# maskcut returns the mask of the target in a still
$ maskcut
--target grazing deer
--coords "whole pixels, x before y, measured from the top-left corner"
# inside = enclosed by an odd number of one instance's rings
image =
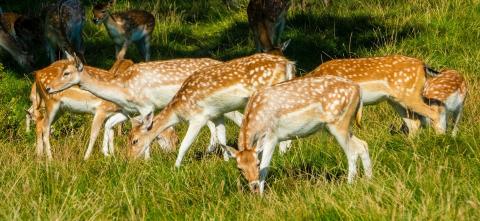
[[[445,131],[447,128],[447,113],[452,111],[454,120],[454,126],[451,135],[456,136],[458,132],[458,124],[462,114],[464,103],[467,93],[467,87],[463,77],[455,70],[447,69],[441,71],[437,76],[427,79],[423,92],[423,96],[427,99],[428,103],[440,113],[440,121],[443,128]]]
[[[312,76],[333,75],[347,78],[360,85],[363,94],[362,98],[363,104],[373,104],[384,100],[388,100],[389,104],[394,107],[401,116],[406,124],[411,135],[420,127],[420,122],[408,114],[408,109],[432,120],[434,128],[440,133],[445,133],[440,123],[439,113],[431,107],[424,103],[422,94],[427,74],[433,74],[421,60],[404,56],[396,55],[392,56],[351,59],[336,59],[322,64],[308,75]]]
[[[94,114],[88,147],[84,157],[85,160],[89,158],[93,150],[94,143],[103,123],[106,119],[120,116],[124,116],[119,107],[113,103],[97,97],[89,92],[76,87],[72,87],[58,93],[52,94],[46,93],[44,85],[62,73],[63,69],[68,65],[69,61],[65,60],[60,60],[43,69],[35,72],[35,82],[32,86],[30,97],[33,105],[28,111],[27,118],[27,127],[29,127],[29,120],[33,118],[36,123],[36,129],[37,141],[36,146],[37,155],[41,156],[46,152],[48,159],[52,157],[49,139],[51,124],[58,118],[59,110],[67,110],[79,113],[89,113]],[[105,156],[114,155],[113,134],[113,127],[116,123],[108,123],[107,119],[104,134],[104,138],[102,151]],[[178,139],[174,131],[171,128],[159,137],[159,141],[164,149],[173,149]],[[117,61],[108,74],[114,75],[126,67],[126,64],[132,64],[132,61]],[[46,108],[43,115],[41,108]]]
[[[22,16],[18,14],[14,13],[0,13],[0,46],[10,54],[13,55],[12,56],[21,67],[27,70],[32,70],[33,64],[33,56],[29,53],[25,44],[20,39],[17,35],[15,31],[15,22],[21,18]]]
[[[155,137],[165,129],[178,123],[182,120],[187,121],[189,125],[185,137],[181,143],[175,166],[179,167],[184,156],[202,127],[211,119],[219,132],[219,143],[226,145],[225,128],[222,115],[229,112],[238,110],[244,107],[252,93],[258,89],[294,78],[294,63],[283,57],[267,54],[256,54],[251,56],[235,59],[225,63],[207,68],[202,69],[196,72],[188,78],[167,106],[154,118],[151,112],[147,117],[145,121],[153,123],[133,126],[130,135],[130,141],[129,156],[136,157],[140,155],[146,150],[153,139]]]
[[[256,45],[257,52],[268,52],[273,51],[277,54],[285,50],[290,41],[280,44],[280,36],[284,30],[287,12],[291,3],[287,0],[250,0],[247,9],[248,19],[249,25],[253,32]]]
[[[161,61],[138,63],[131,66],[125,71],[120,73],[113,77],[104,74],[106,71],[97,68],[89,67],[84,70],[83,65],[80,60],[67,54],[70,65],[64,69],[63,74],[58,76],[45,84],[47,93],[53,93],[61,91],[74,85],[79,85],[81,89],[86,90],[101,98],[112,102],[121,107],[123,112],[128,113],[140,113],[140,119],[136,121],[147,127],[151,127],[152,122],[145,119],[156,109],[164,108],[180,88],[185,79],[197,70],[222,63],[219,61],[207,58],[187,59],[178,59]],[[128,118],[124,116],[114,116],[108,120],[116,123],[125,121]],[[226,116],[240,125],[241,121],[236,113],[230,113]],[[209,123],[209,128],[213,137],[217,136],[213,124]],[[209,146],[216,146],[213,142]],[[150,152],[146,151],[146,158]],[[217,139],[211,139],[212,142]]]
[[[65,50],[71,54],[76,53],[84,63],[85,62],[84,53],[84,48],[82,34],[85,21],[85,11],[83,6],[79,0],[59,0],[57,3],[46,8],[44,12],[44,33],[46,40],[46,49],[51,62],[55,61],[57,58],[57,49]]]
[[[150,61],[150,38],[155,26],[155,17],[150,13],[143,10],[129,10],[124,12],[110,13],[109,11],[116,1],[114,0],[107,3],[100,3],[95,5],[93,9],[93,22],[98,25],[98,24],[103,23],[108,32],[109,35],[113,40],[115,44],[116,56],[117,59],[123,59],[129,46],[132,42],[136,44],[138,49],[145,61]]]
[[[348,80],[333,76],[321,76],[323,77],[300,78],[274,85],[274,86],[258,90],[250,99],[246,107],[238,142],[239,150],[227,146],[223,146],[230,156],[236,159],[238,167],[249,183],[250,189],[254,192],[263,193],[267,172],[276,144],[281,141],[298,137],[305,137],[318,131],[322,125],[326,125],[330,132],[341,146],[348,159],[348,183],[352,182],[357,173],[356,166],[356,161],[360,156],[367,177],[371,178],[372,174],[371,163],[366,142],[352,135],[350,125],[352,118],[356,115],[357,123],[360,123],[362,106],[359,86]],[[261,162],[257,156],[262,153]]]

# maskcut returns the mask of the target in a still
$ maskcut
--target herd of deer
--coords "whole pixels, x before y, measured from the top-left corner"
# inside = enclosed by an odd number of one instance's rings
[[[57,47],[65,51],[66,59],[59,60],[40,70],[35,71],[35,79],[30,96],[32,103],[27,115],[27,126],[32,118],[36,124],[36,153],[51,159],[52,155],[49,141],[50,127],[61,109],[94,115],[89,143],[84,159],[89,159],[102,124],[105,125],[102,151],[105,156],[114,154],[114,126],[130,118],[132,123],[127,152],[131,158],[150,158],[150,145],[155,139],[166,152],[174,150],[178,139],[173,126],[182,121],[188,121],[188,129],[181,143],[175,166],[180,167],[183,158],[203,126],[208,125],[211,136],[207,151],[212,152],[218,147],[222,148],[225,160],[232,157],[247,180],[252,191],[263,193],[267,172],[276,144],[280,142],[280,152],[285,152],[291,147],[291,139],[307,136],[317,131],[324,125],[335,138],[347,156],[348,168],[347,182],[352,182],[357,173],[356,160],[360,157],[367,179],[373,175],[367,143],[353,135],[350,128],[353,117],[360,124],[363,105],[373,104],[386,100],[399,113],[410,135],[415,133],[423,123],[431,124],[437,133],[445,133],[447,128],[447,113],[452,112],[455,118],[453,135],[457,134],[459,121],[467,91],[464,79],[454,70],[433,71],[421,60],[399,55],[351,59],[337,59],[326,62],[302,77],[296,77],[295,63],[285,58],[281,53],[287,44],[280,43],[279,36],[283,29],[289,0],[251,0],[247,9],[249,23],[254,35],[258,53],[224,62],[208,58],[192,58],[157,61],[150,61],[150,38],[155,25],[155,18],[147,11],[133,10],[117,13],[108,12],[116,1],[93,6],[93,21],[98,24],[103,23],[116,46],[116,62],[109,71],[85,65],[81,31],[84,21],[84,10],[78,0],[61,0],[56,6],[47,10],[45,35],[50,49]],[[22,64],[28,64],[28,53],[19,46],[22,38],[16,35],[17,27],[2,26],[0,43]],[[231,120],[241,128],[237,148],[227,146],[224,117]],[[136,63],[122,58],[131,42],[135,42],[146,62]],[[49,57],[54,60],[55,50],[49,49]],[[3,13],[2,21],[5,25],[7,13]],[[154,110],[161,110],[155,117]]]

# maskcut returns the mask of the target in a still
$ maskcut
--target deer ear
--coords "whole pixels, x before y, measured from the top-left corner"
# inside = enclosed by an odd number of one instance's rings
[[[236,158],[236,154],[237,155],[239,151],[232,147],[225,145],[221,144],[217,144],[220,145],[223,150],[227,153],[228,157],[232,158]]]
[[[77,71],[80,72],[82,72],[84,67],[84,66],[80,58],[74,53],[74,57]]]
[[[75,62],[75,58],[70,54],[69,55],[68,51],[65,50],[64,52],[66,56],[68,61],[73,62]]]
[[[130,119],[131,125],[132,123],[132,128],[137,127],[141,125],[142,125],[142,119],[141,121],[140,117],[132,117],[134,118],[129,117]]]
[[[152,129],[153,123],[153,112],[151,112],[147,114],[143,120],[143,126],[142,126],[145,131],[148,131]]]
[[[288,40],[282,43],[280,49],[282,52],[285,51],[289,44],[290,44],[291,40],[291,39]]]

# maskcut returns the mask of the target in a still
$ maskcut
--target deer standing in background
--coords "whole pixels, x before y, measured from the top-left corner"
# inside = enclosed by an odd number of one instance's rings
[[[124,12],[110,13],[110,9],[117,2],[114,0],[107,3],[100,3],[95,5],[93,9],[93,22],[98,25],[98,24],[103,23],[109,35],[113,40],[115,44],[116,56],[117,59],[123,59],[130,44],[135,43],[140,53],[145,61],[150,61],[150,38],[155,26],[155,17],[150,13],[143,10],[129,10]]]
[[[27,70],[33,70],[33,56],[28,48],[29,46],[26,40],[30,38],[30,34],[32,37],[36,33],[29,33],[30,30],[35,30],[34,28],[29,26],[31,20],[24,16],[19,14],[6,12],[7,13],[0,13],[0,46],[5,50],[10,53],[17,62],[23,68]]]
[[[463,77],[459,73],[457,70],[447,69],[439,72],[437,76],[427,79],[423,92],[423,96],[427,99],[430,106],[435,108],[440,114],[440,121],[443,128],[445,131],[447,128],[447,118],[449,112],[453,113],[454,125],[451,135],[456,136],[458,132],[458,126],[462,113],[465,100],[467,93],[467,87]]]
[[[151,112],[147,117],[147,121],[153,123],[131,126],[129,156],[136,157],[142,155],[148,148],[153,139],[164,130],[178,123],[182,120],[187,121],[189,125],[185,137],[181,143],[175,166],[180,167],[183,158],[203,126],[210,120],[215,124],[219,135],[218,139],[220,144],[226,145],[225,128],[222,115],[226,113],[238,110],[244,107],[252,93],[258,89],[291,79],[295,76],[295,64],[283,57],[263,53],[236,59],[217,65],[199,70],[185,80],[182,86],[167,106],[155,118]],[[229,157],[224,154],[225,159]]]
[[[161,61],[138,63],[131,66],[125,71],[117,74],[114,78],[104,74],[105,70],[89,67],[83,70],[81,61],[71,56],[68,56],[71,62],[68,68],[60,75],[45,84],[47,93],[54,93],[68,88],[75,85],[79,85],[81,89],[86,90],[103,99],[113,102],[122,108],[122,112],[127,113],[140,113],[139,120],[134,122],[139,122],[146,127],[151,127],[152,122],[146,118],[153,113],[154,109],[160,109],[164,108],[180,88],[185,79],[198,70],[222,63],[219,61],[207,58],[187,59],[178,59]],[[216,131],[212,122],[208,124],[212,137],[210,146],[215,146]],[[117,115],[112,117],[108,121],[117,123],[127,120],[126,116]],[[239,124],[241,120],[236,113],[231,113],[226,116]],[[148,158],[149,151],[145,151],[145,157]]]
[[[35,72],[35,82],[32,86],[30,97],[33,105],[29,110],[27,114],[27,129],[29,126],[29,121],[33,118],[36,123],[36,151],[38,156],[42,156],[45,153],[50,160],[52,157],[51,148],[49,140],[51,124],[58,118],[60,111],[65,110],[78,113],[90,113],[94,115],[88,147],[84,157],[85,161],[89,158],[93,150],[94,144],[103,123],[106,119],[102,151],[105,156],[109,156],[114,154],[113,134],[114,136],[113,128],[115,124],[109,123],[107,119],[111,117],[119,116],[124,116],[119,107],[113,103],[97,97],[89,92],[76,87],[72,87],[58,93],[52,94],[45,93],[45,84],[62,73],[68,66],[71,61],[65,60],[60,60],[43,69]],[[163,149],[173,149],[178,139],[174,131],[170,129],[158,137]],[[112,67],[110,71],[102,74],[113,75],[123,71],[134,63],[129,60],[118,60]],[[46,110],[42,111],[43,107]]]
[[[83,6],[79,0],[59,0],[57,3],[46,8],[44,12],[44,33],[46,41],[46,49],[51,62],[57,60],[57,51],[66,51],[72,54],[77,54],[83,62],[85,62],[82,32],[85,21],[85,11]]]
[[[272,158],[275,146],[278,142],[299,137],[305,137],[316,132],[325,125],[343,149],[348,159],[348,182],[351,183],[357,172],[356,161],[360,156],[366,175],[369,179],[372,175],[371,165],[367,143],[352,135],[350,128],[351,121],[356,114],[357,123],[360,123],[362,106],[360,87],[351,81],[336,76],[324,76],[322,77],[307,77],[299,78],[258,90],[250,99],[245,110],[245,115],[240,132],[238,142],[239,150],[224,146],[229,155],[236,159],[238,167],[249,183],[250,189],[254,192],[263,193],[268,167]],[[258,159],[261,152],[261,160]]]
[[[313,77],[327,75],[333,75],[343,77],[359,84],[362,91],[362,100],[364,104],[374,104],[384,100],[388,100],[389,104],[394,107],[403,119],[408,129],[409,134],[414,134],[420,126],[420,121],[415,118],[414,114],[409,114],[409,110],[431,119],[434,127],[438,133],[444,133],[445,131],[441,125],[439,113],[431,107],[424,103],[422,95],[427,76],[427,74],[433,74],[421,60],[404,56],[396,55],[391,56],[351,59],[337,59],[323,63],[308,75]]]
[[[287,47],[290,41],[280,44],[280,36],[284,29],[286,20],[287,12],[291,4],[289,0],[250,0],[247,10],[249,26],[253,32],[256,45],[257,52],[269,52],[276,49],[282,52]]]

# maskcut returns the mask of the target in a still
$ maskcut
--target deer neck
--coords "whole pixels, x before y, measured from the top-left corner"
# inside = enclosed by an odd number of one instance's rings
[[[85,67],[86,69],[80,76],[80,82],[79,84],[80,88],[86,90],[99,97],[106,100],[111,101],[121,106],[125,106],[125,103],[129,100],[130,94],[126,93],[129,92],[120,84],[116,82],[111,78],[109,73],[103,70],[91,67]]]

